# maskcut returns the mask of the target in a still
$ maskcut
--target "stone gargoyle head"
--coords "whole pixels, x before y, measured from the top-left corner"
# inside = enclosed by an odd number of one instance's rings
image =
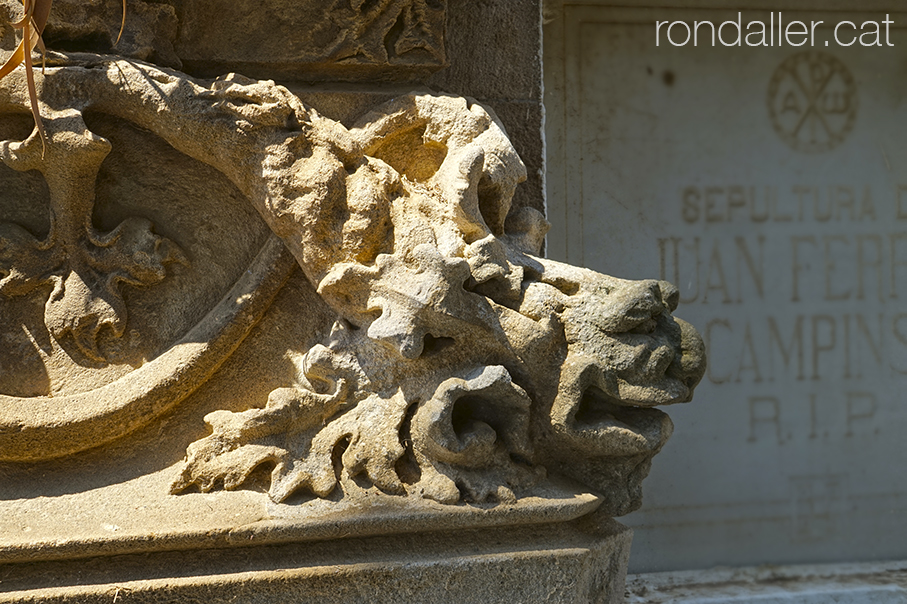
[[[348,497],[363,485],[446,503],[489,500],[509,501],[550,474],[568,476],[602,493],[611,514],[623,514],[640,505],[640,482],[673,429],[669,418],[653,406],[689,401],[705,367],[704,348],[694,328],[670,315],[678,301],[677,289],[664,282],[623,280],[537,257],[548,224],[535,209],[510,207],[515,187],[527,177],[524,166],[492,111],[460,97],[409,94],[378,107],[349,129],[323,118],[271,84],[229,78],[214,84],[218,103],[249,123],[284,106],[282,118],[301,130],[263,144],[262,171],[254,177],[266,184],[258,209],[296,257],[304,272],[339,317],[328,340],[308,351],[301,360],[299,384],[272,392],[266,407],[238,413],[214,412],[206,418],[214,433],[191,446],[176,492],[191,486],[237,488],[255,467],[272,463],[270,495],[279,502],[300,489],[325,497],[340,486]]]

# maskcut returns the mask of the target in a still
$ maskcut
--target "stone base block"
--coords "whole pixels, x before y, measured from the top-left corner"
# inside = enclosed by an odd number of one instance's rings
[[[632,530],[612,520],[592,515],[573,522],[440,532],[227,549],[164,552],[0,565],[0,602],[96,603],[161,603],[165,602],[246,603],[452,603],[622,603]]]

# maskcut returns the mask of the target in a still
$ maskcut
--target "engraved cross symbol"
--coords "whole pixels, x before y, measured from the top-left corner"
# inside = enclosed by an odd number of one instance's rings
[[[829,84],[837,72],[833,64],[829,65],[812,60],[809,64],[810,83],[807,87],[795,66],[788,69],[800,90],[806,98],[807,107],[793,131],[794,136],[798,136],[801,129],[808,119],[810,123],[810,142],[817,143],[816,132],[816,122],[822,127],[829,138],[835,135],[824,115],[830,107],[820,107],[819,102]]]
[[[775,129],[782,138],[794,148],[803,151],[821,151],[830,149],[842,141],[854,124],[856,116],[856,93],[853,79],[845,65],[833,56],[816,52],[806,52],[791,56],[781,64],[771,80],[769,91],[769,110]]]
[[[188,264],[184,254],[176,244],[153,233],[151,221],[135,217],[127,218],[111,232],[103,233],[93,228],[91,216],[95,200],[95,182],[100,166],[112,147],[109,142],[89,131],[80,114],[74,110],[65,110],[44,121],[48,139],[45,151],[36,130],[25,142],[0,142],[0,160],[18,171],[37,170],[44,175],[50,194],[50,233],[41,241],[19,225],[0,222],[0,293],[9,297],[29,294],[42,287],[49,286],[50,292],[45,304],[44,323],[58,342],[69,336],[85,356],[96,361],[104,361],[104,355],[99,349],[99,333],[106,325],[117,339],[125,333],[127,310],[119,285],[148,286],[162,281],[166,275],[165,264],[176,262]]]

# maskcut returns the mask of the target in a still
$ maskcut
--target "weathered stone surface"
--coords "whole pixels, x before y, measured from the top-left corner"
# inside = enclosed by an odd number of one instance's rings
[[[179,26],[174,8],[169,4],[158,2],[130,1],[124,17],[122,0],[105,0],[85,2],[77,0],[55,0],[43,37],[49,48],[61,50],[78,51],[110,52],[114,49],[118,55],[150,61],[163,66],[179,68],[182,64],[173,47]],[[8,25],[20,17],[22,3],[16,0],[1,0],[0,5],[0,23],[4,41],[12,41],[12,28]],[[121,23],[124,28],[120,36]]]
[[[534,99],[524,99],[522,100],[499,100],[489,102],[505,128],[509,138],[526,166],[527,172],[527,179],[515,192],[512,204],[513,208],[529,207],[543,213],[546,209],[544,190],[545,175],[544,142],[542,134],[543,108],[540,102]]]
[[[259,548],[239,545],[231,550],[193,551],[87,559],[82,561],[0,566],[4,578],[0,590],[0,602],[49,602],[108,603],[112,600],[134,603],[192,601],[244,603],[251,602],[433,602],[449,604],[499,602],[541,602],[613,604],[624,601],[623,575],[614,569],[624,565],[629,554],[630,531],[613,521],[597,522],[591,519],[576,523],[515,529],[467,530],[364,539],[349,538],[325,542]]]
[[[228,70],[249,71],[251,75],[311,81],[324,79],[361,81],[394,80],[422,78],[447,65],[445,45],[446,19],[446,0],[333,0],[329,2],[297,2],[282,0],[271,0],[253,5],[225,0],[172,0],[180,21],[180,29],[176,44],[177,51],[191,72],[212,77]],[[277,28],[281,31],[292,31],[293,35],[274,35]],[[212,27],[212,14],[217,14],[217,27]]]
[[[437,89],[488,100],[520,100],[539,99],[541,92],[541,25],[539,3],[533,0],[449,0],[448,51],[451,58],[450,67],[432,75],[428,83]]]
[[[662,283],[622,281],[526,255],[540,245],[540,217],[528,208],[518,230],[505,231],[510,198],[526,170],[491,114],[455,97],[403,96],[377,108],[350,130],[309,110],[284,88],[231,76],[203,87],[185,78],[126,62],[111,62],[106,69],[55,68],[41,81],[44,107],[69,104],[68,114],[47,113],[48,151],[36,133],[21,143],[4,143],[1,156],[13,169],[41,171],[48,183],[52,214],[64,225],[85,225],[94,177],[112,146],[87,129],[81,113],[113,115],[155,132],[181,152],[206,161],[233,181],[291,252],[320,295],[339,315],[328,339],[301,355],[297,385],[272,391],[265,408],[208,416],[214,434],[194,444],[174,490],[240,487],[257,467],[271,466],[270,496],[280,502],[301,489],[325,498],[338,486],[337,465],[385,491],[453,503],[462,499],[511,501],[517,491],[540,483],[546,464],[606,491],[621,492],[612,513],[624,513],[638,504],[634,477],[670,435],[670,422],[650,405],[687,401],[704,365],[700,339],[667,314],[676,304],[676,290]],[[111,359],[101,350],[104,338],[123,339],[125,304],[117,295],[117,279],[146,288],[167,276],[162,264],[173,258],[191,263],[176,244],[152,234],[147,222],[136,223],[137,235],[68,232],[54,224],[43,241],[17,226],[8,226],[4,289],[7,297],[29,294],[46,281],[53,286],[43,320],[56,343],[73,341],[79,353],[101,364]],[[206,363],[183,357],[190,348],[178,344],[137,370],[142,375],[74,399],[6,399],[0,450],[8,462],[47,459],[85,449],[133,430],[179,401],[168,384],[184,371],[177,389],[185,397],[225,356]],[[115,256],[111,266],[98,263],[110,241],[132,246],[140,235],[152,247]],[[3,103],[10,108],[26,102],[17,73],[7,79]],[[59,248],[69,253],[32,269],[37,251]],[[127,272],[134,258],[158,281],[146,282]],[[88,269],[105,289],[81,287]],[[251,292],[228,294],[228,303],[255,300]],[[600,479],[602,463],[617,473]],[[85,269],[70,256],[85,253]]]
[[[448,6],[448,25],[447,48],[450,66],[433,74],[426,82],[432,89],[474,98],[494,108],[506,131],[527,167],[528,179],[514,194],[513,207],[531,207],[542,213],[546,213],[543,167],[544,156],[541,62],[542,38],[539,1],[535,0],[450,0]]]
[[[214,76],[230,71],[240,71],[259,77],[282,77],[293,80],[314,81],[366,81],[373,85],[380,81],[417,81],[446,66],[445,38],[447,13],[445,0],[332,0],[328,2],[294,2],[271,0],[253,5],[227,1],[174,0],[167,2],[129,2],[123,35],[117,42],[124,7],[120,0],[81,2],[74,0],[55,0],[44,39],[55,50],[111,52],[172,67],[182,67],[195,75]],[[0,6],[12,15],[20,11],[21,2],[4,0]]]
[[[3,294],[19,316],[45,340],[43,362],[56,355],[43,390],[0,398],[0,453],[4,462],[5,558],[10,561],[232,545],[246,536],[264,543],[419,530],[566,521],[598,508],[607,515],[622,514],[639,505],[639,481],[671,432],[671,422],[654,405],[688,401],[704,367],[699,336],[671,316],[677,292],[665,283],[624,281],[534,257],[546,229],[542,218],[529,208],[508,216],[509,201],[526,170],[491,112],[473,102],[450,96],[404,95],[367,112],[350,128],[316,114],[284,88],[231,75],[208,84],[134,62],[95,58],[85,66],[53,67],[38,82],[47,143],[10,118],[12,138],[0,146],[8,177],[33,169],[47,186],[17,185],[52,216],[45,234],[34,234],[19,223],[4,222]],[[238,400],[219,402],[199,390],[234,351],[288,276],[280,239],[314,289],[297,289],[318,312],[312,335],[273,344],[287,359],[281,384],[269,392],[242,386]],[[256,218],[234,228],[251,234],[204,242],[213,200],[198,205],[190,193],[181,221],[160,212],[175,202],[157,173],[181,165],[204,175],[188,158],[206,163],[230,182],[219,195],[253,207],[273,236],[262,233]],[[170,282],[178,308],[212,307],[207,316],[159,307],[164,328],[134,320],[132,289],[150,296]],[[207,298],[177,277],[194,267],[217,266],[240,251],[236,266],[249,269],[225,274],[220,291]],[[132,131],[149,150],[166,142],[149,174],[119,185]],[[15,116],[29,100],[18,71],[0,82],[0,111]],[[180,407],[199,419],[199,404],[216,410],[204,417],[213,432],[198,440],[202,422],[179,421]],[[152,346],[138,328],[170,337]],[[181,427],[162,440],[165,427],[174,420]],[[12,197],[12,208],[31,207]]]
[[[55,0],[45,37],[50,49],[112,53],[181,69],[195,76],[213,77],[231,71],[255,78],[278,78],[298,93],[300,88],[308,87],[307,104],[328,115],[340,113],[356,117],[362,96],[386,95],[386,99],[419,88],[470,97],[494,106],[529,169],[529,181],[515,192],[514,207],[528,206],[544,213],[545,203],[542,175],[541,32],[537,0],[483,2],[406,0],[281,2],[274,0],[248,11],[243,3],[225,2],[218,4],[188,0],[130,4],[122,38],[116,45],[123,5],[117,0],[98,2]],[[14,30],[0,18],[0,45],[10,51],[15,43]],[[16,20],[21,9],[18,0],[2,0],[0,9]]]
[[[102,597],[107,587],[82,592],[62,580],[55,592],[31,592],[49,572],[69,573],[69,560],[119,555],[146,556],[154,572],[115,571],[149,599],[221,594],[238,583],[269,601],[336,583],[301,567],[274,592],[274,567],[264,563],[245,579],[200,577],[235,572],[228,554],[216,565],[167,578],[174,551],[220,550],[303,542],[346,558],[352,583],[341,599],[354,599],[374,578],[367,561],[390,565],[379,572],[395,600],[423,597],[429,576],[489,585],[490,593],[561,594],[562,601],[610,601],[619,597],[630,534],[604,520],[640,506],[640,482],[671,433],[672,423],[656,406],[689,401],[706,365],[702,342],[692,327],[673,317],[678,291],[666,282],[623,280],[538,257],[548,225],[538,210],[512,202],[528,171],[494,110],[469,97],[381,88],[337,93],[296,81],[292,89],[232,73],[206,81],[122,56],[52,53],[46,72],[35,71],[34,96],[21,69],[0,80],[0,232],[0,295],[4,337],[15,345],[0,356],[0,564],[26,584],[12,599]],[[439,2],[337,3],[338,36],[360,49],[355,63],[400,67],[372,49],[374,30],[341,20],[347,11],[399,12],[393,40],[409,39],[405,26],[418,10],[444,10]],[[97,5],[60,30],[63,41],[101,40],[106,5]],[[502,104],[511,121],[542,119],[532,100],[513,98]],[[385,560],[367,538],[392,552],[409,540],[422,548]],[[528,155],[540,139],[530,134],[515,141]],[[190,35],[187,13],[176,6],[181,35]],[[290,63],[303,66],[312,58],[297,47]],[[33,129],[27,109],[33,103],[44,127]],[[540,157],[530,162],[536,187],[540,186]],[[451,531],[486,531],[478,541]],[[290,21],[316,5],[301,2]],[[538,535],[550,529],[552,543],[542,546]],[[315,556],[304,567],[327,564]],[[306,102],[322,103],[328,117]]]

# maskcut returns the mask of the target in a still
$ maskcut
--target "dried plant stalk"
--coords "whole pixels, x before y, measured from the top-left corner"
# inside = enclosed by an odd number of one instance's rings
[[[24,15],[21,20],[12,24],[15,28],[23,30],[23,38],[13,54],[0,69],[0,80],[24,63],[31,108],[36,127],[42,140],[42,146],[46,141],[46,137],[38,106],[37,92],[33,74],[32,53],[36,45],[42,53],[42,71],[46,49],[42,38],[43,32],[48,20],[53,0],[23,0]],[[123,7],[121,25],[115,44],[119,42],[125,28],[126,8],[126,0],[123,0]]]

